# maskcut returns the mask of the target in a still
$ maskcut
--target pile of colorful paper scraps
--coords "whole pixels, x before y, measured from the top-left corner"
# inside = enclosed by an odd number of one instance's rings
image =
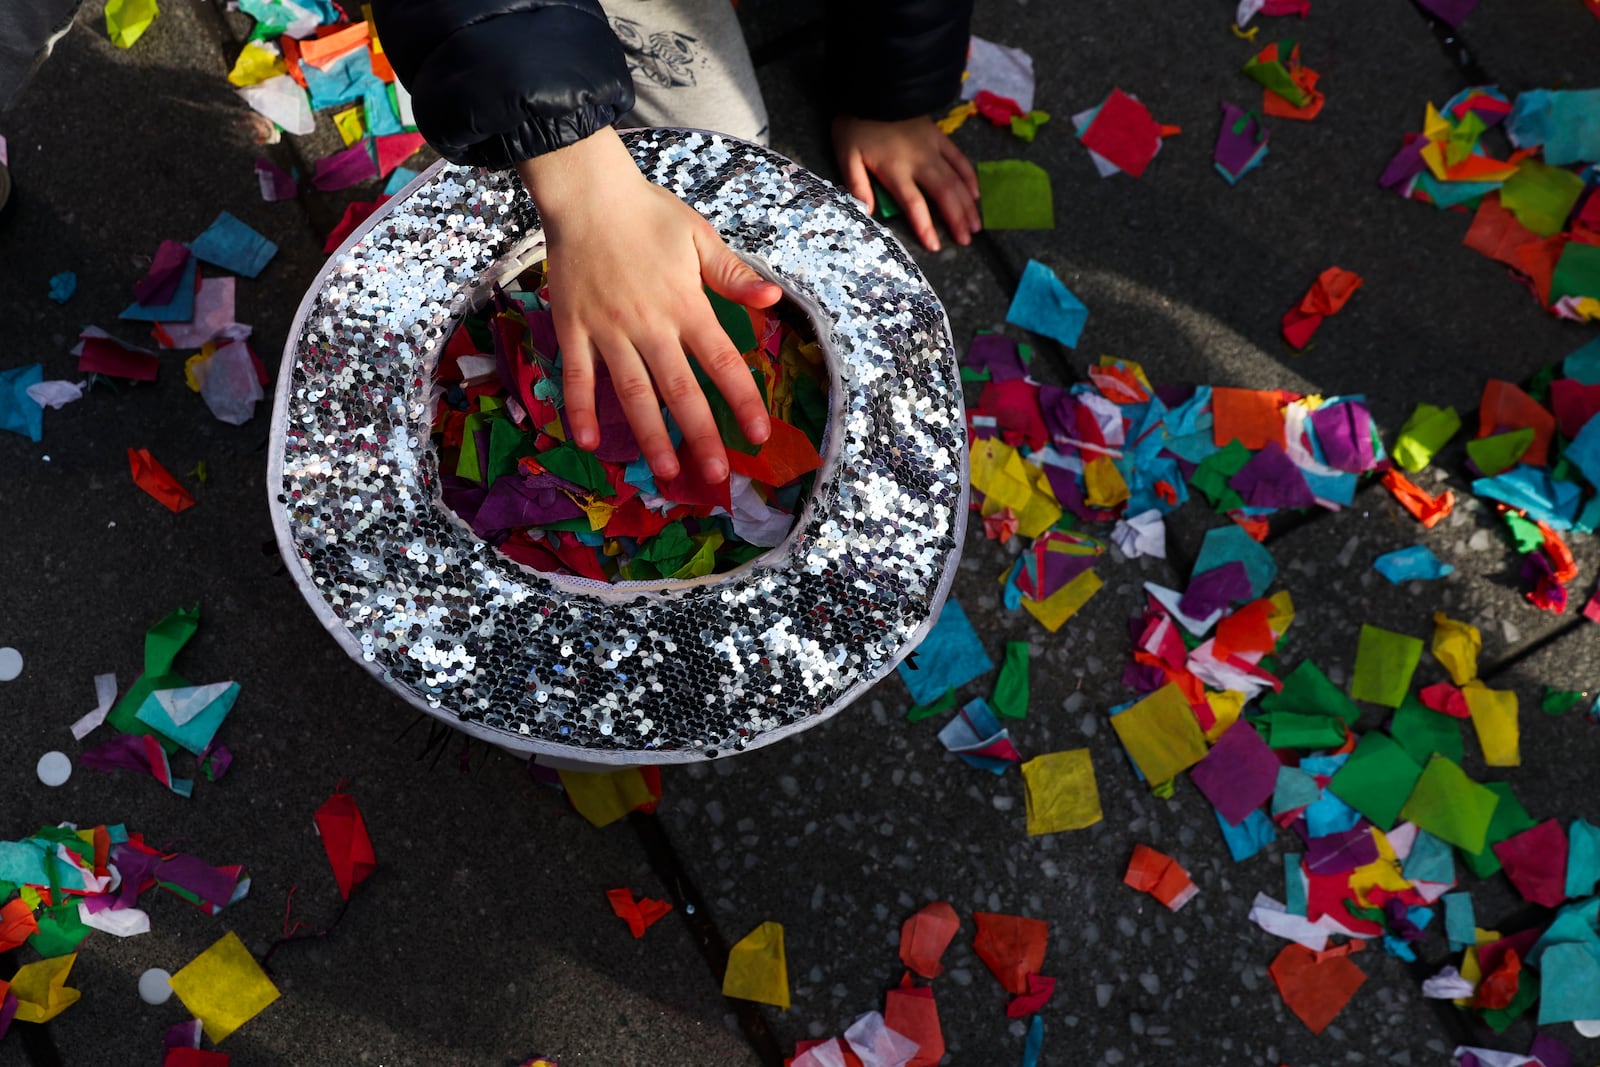
[[[228,78],[240,96],[264,121],[258,140],[274,143],[283,131],[302,136],[314,131],[317,111],[340,109],[332,117],[346,148],[316,161],[312,185],[323,192],[340,190],[383,178],[383,199],[405,186],[417,173],[400,165],[425,145],[417,132],[409,95],[395,77],[374,28],[369,7],[363,7],[364,20],[350,23],[329,0],[241,0],[239,9],[258,20],[251,39],[242,49]],[[297,178],[264,158],[255,165],[265,201],[289,200],[298,194]],[[352,202],[330,236],[324,251],[330,251],[383,200]]]
[[[801,1041],[787,1067],[831,1067],[855,1063],[886,1067],[935,1067],[947,1053],[931,983],[945,971],[940,959],[960,929],[961,920],[949,902],[937,901],[924,907],[902,923],[898,952],[906,969],[898,986],[887,990],[884,1011],[861,1015],[841,1038]],[[975,912],[973,949],[1011,998],[1005,1012],[1012,1019],[1030,1018],[1024,1041],[1022,1067],[1038,1067],[1045,1028],[1040,1011],[1053,994],[1057,979],[1040,974],[1048,946],[1049,927],[1044,921],[1001,913]]]
[[[551,311],[534,287],[497,292],[491,311],[466,317],[452,336],[435,372],[441,393],[434,420],[446,505],[506,556],[540,570],[606,581],[692,578],[730,569],[779,544],[787,536],[817,470],[828,408],[824,360],[801,316],[786,307],[775,313],[745,309],[709,293],[724,327],[750,368],[771,415],[772,436],[761,447],[749,443],[713,381],[696,370],[727,447],[731,477],[716,486],[704,481],[690,462],[669,482],[657,483],[643,457],[603,364],[596,367],[595,399],[601,441],[593,453],[570,442],[561,390],[561,371]]]
[[[965,356],[964,377],[985,382],[978,400],[968,411],[973,505],[983,518],[987,535],[1003,542],[1016,535],[1033,540],[1004,577],[1007,604],[1027,609],[1054,632],[1101,586],[1089,567],[1106,546],[1070,528],[1075,522],[1115,524],[1110,537],[1126,556],[1165,555],[1164,516],[1188,500],[1190,485],[1239,526],[1229,535],[1217,530],[1215,566],[1250,553],[1240,545],[1265,536],[1268,517],[1281,510],[1320,507],[1335,510],[1351,505],[1361,475],[1386,467],[1388,456],[1362,397],[1304,397],[1287,392],[1207,387],[1154,387],[1136,362],[1103,356],[1084,381],[1067,388],[1039,384],[1029,377],[1022,347],[1002,335],[979,334]],[[1205,602],[1204,618],[1223,603],[1197,594],[1189,605]]]
[[[1466,444],[1474,494],[1492,502],[1507,525],[1512,544],[1523,557],[1520,572],[1526,598],[1542,610],[1563,613],[1569,604],[1568,588],[1579,575],[1577,564],[1565,537],[1593,534],[1600,525],[1600,341],[1593,342],[1535,376],[1527,392],[1510,382],[1490,380],[1480,400],[1477,437]],[[1431,459],[1405,428],[1396,447],[1397,456]],[[1590,618],[1600,622],[1599,589],[1584,610]],[[1434,424],[1455,414],[1431,409]],[[1421,408],[1407,427],[1430,417]],[[1436,451],[1431,439],[1425,447]]]
[[[241,865],[215,867],[189,854],[159,850],[120,824],[83,829],[64,823],[19,840],[0,843],[0,951],[8,952],[26,945],[39,959],[21,965],[8,984],[0,981],[0,1037],[13,1019],[35,1023],[47,1022],[79,1000],[81,991],[66,984],[83,942],[93,929],[123,938],[150,932],[150,915],[139,907],[140,895],[158,886],[212,916],[248,895],[250,880]],[[187,969],[172,977],[172,986],[194,1013],[204,1019],[203,1005],[193,1004],[183,982]],[[220,998],[227,991],[215,987],[205,995]]]
[[[1600,945],[1593,894],[1600,874],[1600,832],[1578,819],[1565,831],[1554,819],[1536,824],[1504,782],[1477,783],[1463,771],[1462,719],[1470,721],[1486,766],[1511,768],[1521,764],[1517,696],[1478,679],[1479,631],[1436,612],[1431,642],[1370,626],[1361,628],[1348,693],[1307,659],[1284,675],[1273,661],[1294,614],[1286,591],[1262,599],[1275,571],[1267,554],[1233,527],[1209,535],[1200,562],[1230,557],[1231,551],[1210,552],[1212,538],[1226,536],[1247,553],[1218,568],[1199,565],[1182,600],[1152,588],[1150,606],[1134,628],[1136,650],[1126,678],[1144,697],[1110,711],[1111,722],[1138,777],[1164,796],[1184,771],[1213,806],[1222,837],[1236,862],[1255,856],[1289,828],[1304,847],[1285,856],[1285,902],[1259,893],[1249,917],[1265,931],[1290,941],[1269,967],[1284,1001],[1313,1032],[1321,1033],[1360,987],[1366,975],[1351,957],[1371,940],[1408,962],[1441,907],[1447,936],[1464,958],[1424,994],[1453,998],[1499,1032],[1538,1001],[1540,1023],[1600,1018]],[[1550,925],[1505,936],[1475,928],[1470,894],[1458,887],[1457,858],[1479,879],[1504,870],[1529,903],[1559,910]],[[1139,846],[1126,881],[1177,908],[1190,892],[1187,877],[1171,858]],[[1391,710],[1384,728],[1355,733],[1361,701]],[[1555,715],[1580,705],[1590,694],[1551,691],[1546,707]],[[1426,648],[1445,677],[1412,691]]]
[[[1379,183],[1409,198],[1475,214],[1463,244],[1506,266],[1529,285],[1541,305],[1560,317],[1578,320],[1600,320],[1600,190],[1595,165],[1600,159],[1600,126],[1593,118],[1600,110],[1600,90],[1532,90],[1519,94],[1514,103],[1493,86],[1459,92],[1440,110],[1428,104],[1422,133],[1406,135],[1405,145],[1384,170]],[[1485,133],[1499,126],[1516,149],[1505,159],[1497,158],[1484,144]]]
[[[1049,113],[1033,108],[1035,85],[1032,57],[1022,49],[1000,45],[974,35],[970,39],[967,63],[960,94],[962,103],[955,106],[938,123],[946,134],[952,134],[971,116],[978,114],[994,125],[1008,128],[1021,140],[1032,142],[1041,126],[1050,119]]]
[[[1262,112],[1267,116],[1309,121],[1319,114],[1325,102],[1324,95],[1316,89],[1319,75],[1301,63],[1299,44],[1290,39],[1268,45],[1245,64],[1244,73],[1263,87]]]
[[[177,610],[154,625],[146,634],[143,672],[119,700],[114,674],[96,677],[98,706],[71,726],[73,735],[80,741],[104,722],[118,731],[118,736],[85,750],[78,758],[84,766],[103,771],[130,770],[153,777],[174,793],[187,798],[193,793],[194,779],[174,776],[170,759],[181,751],[190,753],[208,780],[218,780],[229,770],[233,756],[216,735],[235,704],[240,688],[236,682],[227,681],[195,686],[174,671],[174,660],[199,627],[199,608]]]

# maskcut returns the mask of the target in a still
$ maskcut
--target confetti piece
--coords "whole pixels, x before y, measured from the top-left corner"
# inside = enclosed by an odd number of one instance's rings
[[[171,977],[171,985],[186,1009],[202,1022],[206,1036],[214,1043],[219,1043],[279,998],[279,992],[237,935],[230,931]]]
[[[731,948],[722,988],[723,995],[772,1005],[787,1011],[790,1006],[783,928],[779,923],[768,921],[759,925]]]

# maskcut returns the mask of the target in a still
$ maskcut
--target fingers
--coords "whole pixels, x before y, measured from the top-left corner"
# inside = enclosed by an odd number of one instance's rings
[[[660,412],[660,400],[641,355],[627,339],[619,336],[604,340],[600,347],[625,416],[654,475],[661,479],[672,479],[679,473],[679,464]],[[676,359],[688,373],[680,352]],[[572,395],[568,393],[565,401],[571,410]],[[588,400],[592,406],[592,386]],[[663,368],[663,377],[668,375],[667,369]]]
[[[715,384],[728,404],[748,440],[757,445],[764,443],[770,435],[770,423],[766,408],[749,368],[716,319],[708,310],[707,314],[698,317],[684,328],[683,340],[698,362]]]
[[[965,185],[972,199],[976,200],[980,198],[980,187],[977,174],[971,162],[949,137],[940,132],[940,155],[955,171]]]
[[[562,353],[563,405],[574,442],[579,448],[591,452],[599,445],[599,431],[594,398],[594,350],[586,334],[576,328],[569,326],[559,331],[558,339]]]
[[[942,247],[928,207],[917,184],[910,175],[899,175],[881,174],[880,178],[899,203],[918,240],[930,251],[937,252]]]
[[[640,351],[655,382],[655,390],[665,402],[682,434],[688,453],[699,464],[702,477],[708,483],[719,484],[729,476],[725,451],[717,425],[699,385],[688,364],[677,338],[662,338],[649,344]],[[724,335],[723,342],[731,348]]]
[[[710,224],[695,227],[694,240],[699,259],[702,278],[711,289],[726,298],[746,306],[760,308],[774,305],[782,296],[782,288],[763,278],[730,250]]]
[[[852,196],[863,204],[869,215],[875,211],[875,197],[867,167],[861,153],[852,149],[847,149],[842,155],[841,161],[848,190]]]
[[[942,161],[935,165],[937,171],[921,183],[938,204],[945,222],[958,244],[965,245],[970,243],[970,235],[981,228],[981,218],[976,204],[958,173]]]

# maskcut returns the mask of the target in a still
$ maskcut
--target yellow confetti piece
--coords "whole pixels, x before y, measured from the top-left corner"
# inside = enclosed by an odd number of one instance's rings
[[[1246,694],[1231,690],[1217,692],[1207,692],[1206,699],[1216,720],[1211,728],[1204,733],[1207,740],[1214,742],[1241,716],[1243,707],[1247,699]]]
[[[1112,725],[1130,756],[1149,782],[1157,783],[1173,777],[1192,766],[1206,755],[1207,747],[1197,721],[1181,689],[1169,683],[1142,700],[1111,718]]]
[[[1031,836],[1083,829],[1101,821],[1103,815],[1090,751],[1085,748],[1041,755],[1024,763],[1021,768],[1026,791],[1027,833]]]
[[[1472,681],[1462,687],[1475,731],[1487,765],[1493,767],[1520,767],[1520,737],[1518,721],[1518,701],[1515,692],[1489,689],[1478,681]]]
[[[1472,984],[1475,990],[1482,976],[1482,972],[1475,946],[1469,946],[1464,950],[1462,962],[1459,971],[1461,977]],[[1473,996],[1462,998],[1456,998],[1452,1003],[1463,1008],[1470,1006]],[[1479,944],[1486,943],[1481,936],[1478,941]],[[1484,931],[1478,930],[1479,935]]]
[[[630,811],[653,802],[656,798],[650,791],[640,771],[635,767],[612,772],[589,772],[558,769],[557,773],[575,809],[596,827],[606,826],[622,818]]]
[[[591,532],[603,530],[610,520],[616,509],[615,505],[594,498],[590,496],[578,501],[579,505],[585,512],[591,527]]]
[[[1018,533],[1027,538],[1037,538],[1057,522],[1063,512],[1049,490],[1047,477],[1040,469],[1025,462],[1015,449],[996,438],[973,441],[970,452],[971,484],[986,496],[981,514],[987,517],[1009,507],[1018,519]]]
[[[64,985],[77,956],[73,954],[46,959],[21,966],[10,980],[10,992],[18,1001],[14,1019],[22,1022],[41,1023],[49,1021],[80,999],[81,991]]]
[[[948,136],[954,134],[965,122],[969,118],[978,112],[975,103],[969,101],[955,106],[942,118],[936,121],[941,131]]]
[[[1084,469],[1084,476],[1086,487],[1085,500],[1088,505],[1099,508],[1114,508],[1128,500],[1131,494],[1125,480],[1110,457],[1101,455],[1087,462]]]
[[[189,1012],[201,1021],[206,1037],[218,1044],[279,998],[280,993],[236,934],[230,931],[170,978],[169,983]]]
[[[201,392],[201,382],[198,376],[198,369],[214,355],[215,346],[208,342],[201,350],[187,359],[184,365],[185,384],[190,390],[196,393]]]
[[[779,923],[769,921],[763,923],[733,946],[730,952],[722,988],[723,995],[776,1006],[786,1011],[790,1006],[783,928]]]
[[[114,46],[124,49],[130,48],[146,31],[160,12],[155,0],[109,0],[103,9],[109,39]]]
[[[1478,673],[1477,661],[1482,645],[1480,630],[1472,625],[1450,619],[1440,611],[1433,614],[1435,626],[1431,647],[1432,654],[1445,667],[1455,685],[1462,686],[1475,679]]]
[[[1064,623],[1079,611],[1101,588],[1103,583],[1093,570],[1087,570],[1067,583],[1043,601],[1038,601],[1024,597],[1021,602],[1024,609],[1051,632],[1057,632]]]
[[[1353,869],[1350,874],[1350,887],[1354,890],[1359,904],[1363,907],[1371,906],[1365,895],[1368,889],[1379,888],[1393,892],[1401,892],[1412,886],[1403,876],[1401,861],[1385,834],[1376,827],[1369,827],[1379,853],[1378,859],[1366,865]]]
[[[334,123],[345,145],[349,146],[361,139],[365,132],[360,108],[350,108],[337,113],[333,117]]]
[[[1293,600],[1288,590],[1281,590],[1269,599],[1271,606],[1268,617],[1268,624],[1277,639],[1281,639],[1295,620],[1295,610]]]
[[[1246,30],[1235,23],[1230,23],[1230,28],[1234,36],[1243,40],[1251,41],[1255,41],[1259,31],[1259,27],[1252,27]]]
[[[244,46],[227,78],[228,82],[237,87],[245,87],[255,85],[270,78],[288,73],[285,62],[278,54],[256,42],[250,42]]]

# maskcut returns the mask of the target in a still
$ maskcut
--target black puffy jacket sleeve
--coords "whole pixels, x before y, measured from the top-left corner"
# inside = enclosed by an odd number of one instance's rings
[[[880,121],[894,121],[928,114],[949,104],[957,95],[968,52],[973,0],[827,0],[826,34],[829,102],[835,112]]]
[[[503,168],[579,141],[632,109],[635,95],[625,56],[597,0],[373,0],[373,16],[384,51],[400,81],[411,94],[418,130],[442,156],[457,163]]]

